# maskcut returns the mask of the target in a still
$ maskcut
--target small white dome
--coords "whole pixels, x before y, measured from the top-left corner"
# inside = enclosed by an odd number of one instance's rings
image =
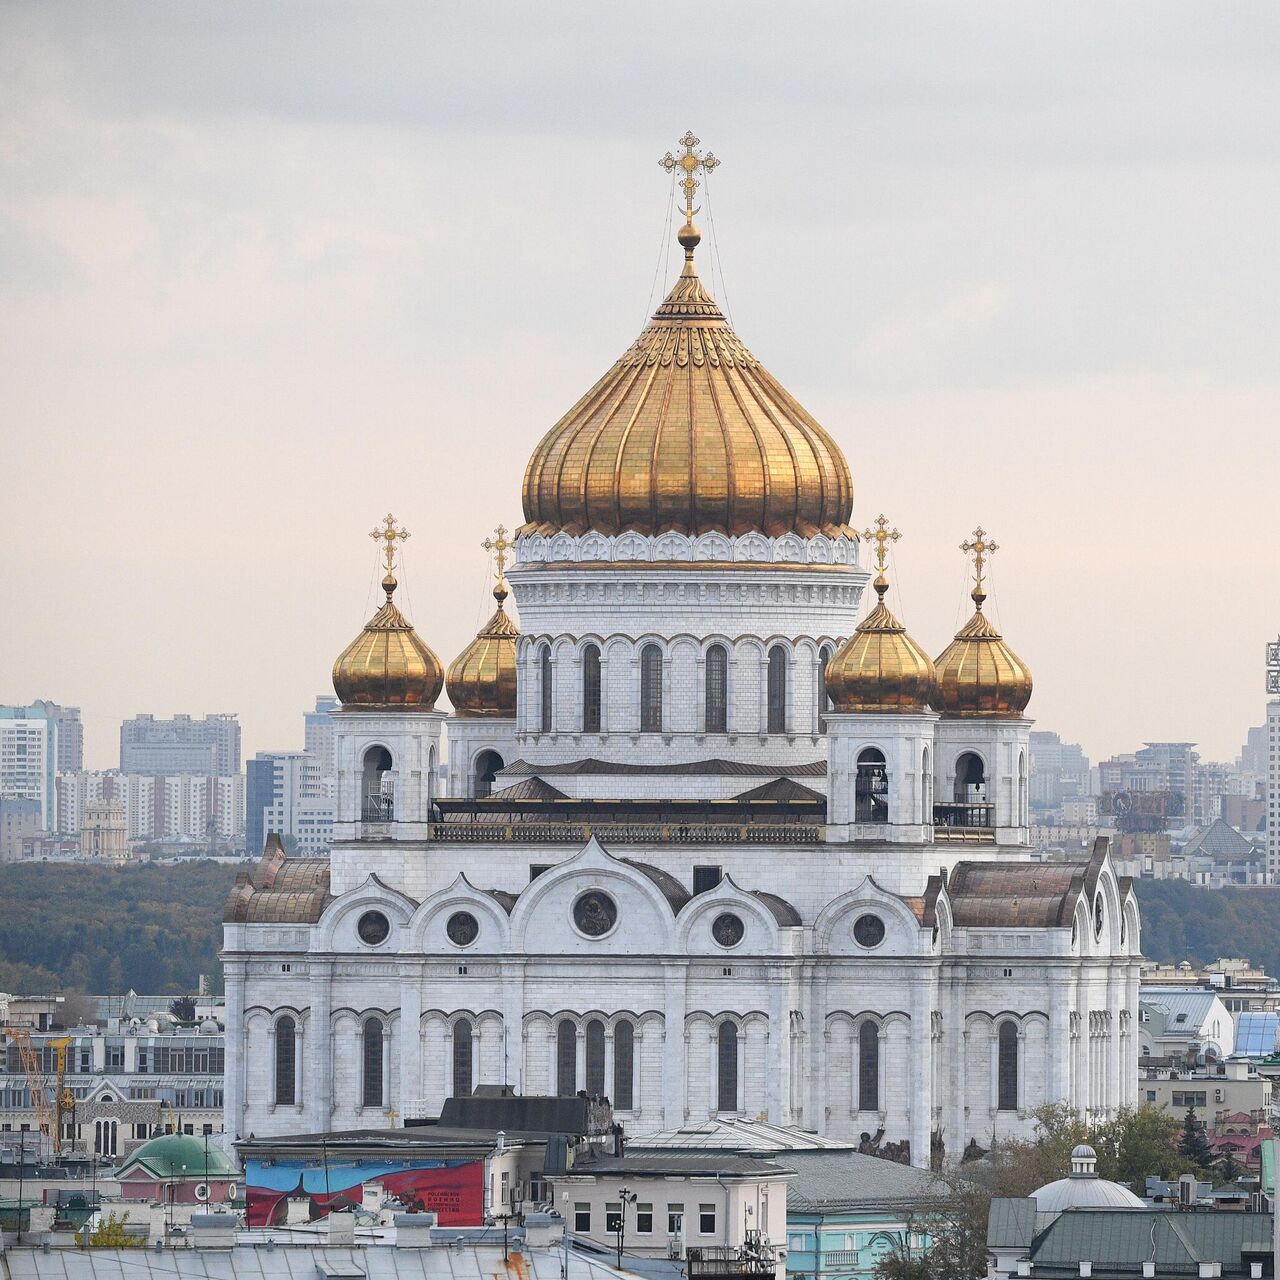
[[[1144,1202],[1121,1184],[1101,1179],[1096,1174],[1096,1152],[1090,1145],[1083,1143],[1076,1146],[1071,1153],[1071,1176],[1047,1184],[1032,1193],[1039,1213],[1059,1213],[1065,1210],[1083,1208],[1145,1208]]]
[[[1076,1146],[1071,1153],[1071,1157],[1073,1161],[1082,1160],[1091,1160],[1096,1161],[1096,1151],[1088,1144],[1083,1143]]]

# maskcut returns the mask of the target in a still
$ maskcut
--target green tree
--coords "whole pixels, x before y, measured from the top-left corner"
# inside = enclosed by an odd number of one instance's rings
[[[1223,1184],[1228,1184],[1236,1182],[1244,1172],[1235,1159],[1233,1153],[1228,1150],[1221,1157],[1217,1166],[1217,1174]]]
[[[1200,1172],[1208,1172],[1215,1162],[1215,1156],[1209,1143],[1205,1126],[1197,1117],[1193,1107],[1188,1107],[1178,1148],[1180,1154]]]
[[[114,1211],[110,1211],[105,1220],[100,1218],[98,1227],[88,1235],[87,1246],[94,1248],[143,1248],[146,1243],[145,1237],[135,1236],[126,1232],[125,1227],[130,1215],[126,1210],[118,1219]],[[86,1242],[84,1236],[87,1225],[74,1235],[77,1246],[85,1247]]]

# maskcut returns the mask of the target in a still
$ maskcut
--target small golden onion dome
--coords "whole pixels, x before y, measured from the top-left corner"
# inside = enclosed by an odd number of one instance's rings
[[[983,611],[986,593],[980,583],[971,594],[976,611],[936,661],[938,692],[933,706],[946,718],[1019,718],[1031,699],[1033,684],[1031,671],[1006,643]]]
[[[505,579],[500,578],[493,592],[498,608],[475,638],[450,666],[447,677],[448,696],[457,714],[464,717],[491,717],[514,718],[516,711],[517,679],[516,648],[519,629],[505,611],[505,600],[509,593]]]
[[[756,531],[769,536],[848,533],[853,496],[848,464],[836,443],[744,346],[699,278],[692,259],[700,235],[690,220],[678,234],[686,255],[682,274],[636,342],[542,439],[527,465],[523,485],[524,533],[583,532],[659,534],[671,530],[693,536],[713,530],[732,535]]]
[[[409,622],[391,601],[398,582],[389,570],[382,581],[387,600],[335,662],[332,675],[334,688],[344,707],[407,707],[424,710],[432,710],[445,681],[442,665],[436,654],[423,642]]]
[[[826,677],[827,690],[836,710],[842,712],[927,712],[935,694],[935,665],[884,603],[888,582],[882,569],[874,583],[878,601],[850,639],[828,665]]]

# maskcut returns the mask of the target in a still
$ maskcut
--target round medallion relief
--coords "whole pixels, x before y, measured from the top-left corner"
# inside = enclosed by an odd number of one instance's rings
[[[581,932],[590,937],[600,937],[609,932],[617,921],[617,905],[609,894],[599,890],[591,890],[581,895],[573,904],[573,918],[576,925]]]
[[[864,914],[855,921],[853,928],[854,939],[861,946],[867,948],[874,948],[884,941],[885,933],[885,926],[883,921],[879,916],[872,914]]]
[[[460,911],[450,915],[446,925],[447,936],[456,946],[465,947],[474,942],[479,932],[478,921],[470,912]]]
[[[361,915],[357,923],[357,933],[361,941],[371,946],[380,944],[388,938],[390,933],[390,923],[386,915],[379,911],[368,911]]]
[[[745,931],[744,923],[738,915],[726,912],[717,916],[712,925],[712,934],[716,943],[723,947],[731,947],[737,945],[743,938]]]

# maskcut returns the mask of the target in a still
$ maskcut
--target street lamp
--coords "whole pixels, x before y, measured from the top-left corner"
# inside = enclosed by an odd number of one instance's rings
[[[617,1268],[621,1270],[624,1244],[626,1208],[628,1204],[635,1204],[638,1199],[638,1195],[624,1187],[619,1189],[619,1211],[617,1229]]]

